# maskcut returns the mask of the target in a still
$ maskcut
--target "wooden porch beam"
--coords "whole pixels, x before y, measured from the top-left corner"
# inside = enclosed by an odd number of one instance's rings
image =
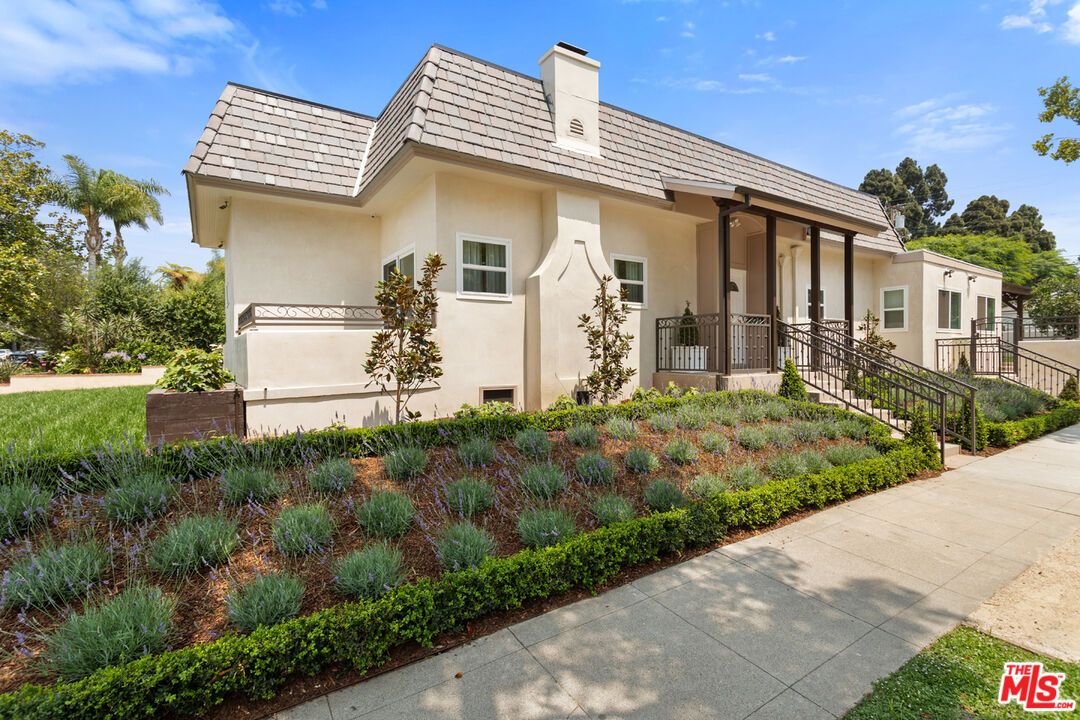
[[[718,348],[722,348],[723,356],[719,367],[723,375],[730,376],[731,372],[731,336],[730,287],[731,283],[730,262],[730,214],[721,214],[718,221],[719,231],[718,243],[719,247],[719,290],[721,321],[721,341]]]
[[[769,319],[769,326],[768,355],[770,372],[777,372],[778,333],[776,312],[777,302],[777,248],[776,243],[777,237],[776,216],[771,214],[766,217],[766,314]]]
[[[818,324],[822,321],[820,305],[821,287],[820,229],[817,225],[810,227],[810,320]]]
[[[849,337],[854,337],[854,233],[846,233],[844,240],[844,316],[847,326],[847,333]]]

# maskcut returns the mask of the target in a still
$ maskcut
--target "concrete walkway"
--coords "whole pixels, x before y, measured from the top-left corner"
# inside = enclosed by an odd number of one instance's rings
[[[346,688],[279,714],[279,720],[430,719],[625,718],[814,720],[842,715],[871,689],[871,682],[893,671],[962,619],[1054,546],[1080,528],[1080,426],[1073,427],[929,480],[911,483],[841,505],[776,530],[712,552],[611,591],[512,626],[466,646]]]

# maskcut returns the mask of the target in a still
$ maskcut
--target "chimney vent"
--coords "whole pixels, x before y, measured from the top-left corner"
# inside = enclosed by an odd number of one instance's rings
[[[581,55],[582,56],[586,56],[588,53],[588,51],[581,48],[565,42],[561,41],[556,46]]]
[[[551,112],[557,147],[588,155],[601,156],[599,124],[598,78],[600,63],[586,56],[586,50],[561,42],[550,49],[540,60],[542,87]]]

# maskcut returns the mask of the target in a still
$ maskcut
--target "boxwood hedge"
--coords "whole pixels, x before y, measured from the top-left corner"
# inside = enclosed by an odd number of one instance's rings
[[[1049,412],[1017,420],[998,423],[987,423],[987,443],[993,447],[1008,448],[1025,440],[1035,438],[1073,424],[1080,422],[1080,404],[1064,401],[1060,406]]]

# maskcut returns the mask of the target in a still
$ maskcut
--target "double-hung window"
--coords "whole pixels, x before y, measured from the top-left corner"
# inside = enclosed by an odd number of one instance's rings
[[[939,289],[938,296],[938,330],[962,331],[962,295],[960,291],[944,289]]]
[[[978,296],[977,301],[977,317],[988,321],[982,325],[988,329],[992,329],[995,324],[996,318],[997,298],[989,296]]]
[[[414,265],[415,253],[413,246],[402,250],[383,261],[382,270],[382,280],[389,280],[392,270],[397,269],[399,273],[409,277],[415,277],[415,269]]]
[[[882,329],[886,331],[907,331],[907,286],[882,288],[881,295]]]
[[[819,321],[823,322],[826,318],[825,311],[825,301],[826,295],[825,288],[819,288]],[[807,285],[806,292],[806,316],[808,319],[812,318],[812,288]]]
[[[463,234],[458,234],[458,296],[494,299],[509,299],[511,295],[511,244],[510,240]]]
[[[626,302],[632,307],[643,308],[647,307],[647,260],[642,257],[612,254],[611,263],[616,278],[619,282],[622,289],[626,291]]]

